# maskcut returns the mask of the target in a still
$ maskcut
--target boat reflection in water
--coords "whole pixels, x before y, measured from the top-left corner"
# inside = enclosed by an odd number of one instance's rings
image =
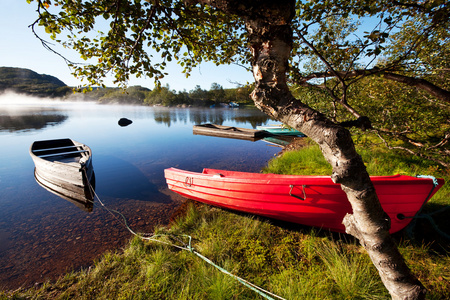
[[[55,185],[41,177],[35,172],[35,178],[37,183],[44,188],[50,192],[72,203],[81,209],[87,212],[92,212],[94,203],[95,179],[95,174],[93,174],[90,184],[82,187],[74,185],[69,183],[63,186],[61,185]]]
[[[33,143],[30,149],[30,154],[35,164],[35,178],[38,184],[54,194],[74,204],[78,207],[85,211],[91,212],[93,209],[95,189],[95,176],[92,164],[92,152],[90,148],[85,145],[70,139],[58,139],[54,140],[37,141]]]

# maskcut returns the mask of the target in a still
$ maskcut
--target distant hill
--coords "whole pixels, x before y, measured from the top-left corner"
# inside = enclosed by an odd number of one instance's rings
[[[62,97],[73,90],[59,79],[53,76],[43,74],[39,74],[33,71],[28,69],[9,67],[0,67],[0,93],[9,90],[19,93],[31,95],[39,97]]]

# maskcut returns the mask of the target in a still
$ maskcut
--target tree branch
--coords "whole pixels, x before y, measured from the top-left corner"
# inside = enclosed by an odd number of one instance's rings
[[[350,127],[354,127],[362,129],[364,131],[368,129],[372,129],[373,128],[371,122],[369,118],[365,116],[362,116],[357,119],[358,120],[347,121],[339,123],[341,126],[349,128]]]
[[[33,23],[27,27],[31,28],[32,32],[36,38],[40,41],[43,47],[47,50],[57,55],[63,59],[68,66],[70,65],[74,65],[75,63],[70,60],[57,51],[52,48],[52,44],[40,37],[37,33],[35,29],[35,25],[42,19],[41,8],[43,8],[44,7],[41,0],[38,1],[38,6],[37,10],[36,10],[39,16]],[[51,14],[44,8],[47,13],[53,17],[55,18],[57,17]]]
[[[428,92],[432,95],[446,102],[450,103],[450,91],[448,91],[439,87],[424,79],[411,77],[393,73],[387,72],[383,72],[382,74],[384,78],[398,82],[400,82],[408,85],[413,86]]]
[[[335,101],[340,103],[345,109],[358,119],[362,117],[349,103],[348,105],[347,96],[347,92],[348,86],[345,81],[345,77],[342,77],[341,74],[345,74],[345,72],[337,72],[324,56],[314,47],[312,43],[311,43],[305,38],[303,34],[299,33],[297,34],[301,39],[319,58],[327,67],[329,71],[327,72],[338,78],[342,88],[342,97],[337,97],[333,90],[329,89],[325,83],[324,88]]]
[[[374,131],[380,139],[385,145],[388,149],[395,149],[404,151],[415,156],[421,157],[435,162],[445,167],[449,167],[450,165],[450,164],[447,163],[441,160],[435,158],[431,156],[426,155],[422,153],[414,151],[405,147],[399,146],[391,146],[381,135],[378,130],[374,130]],[[444,145],[448,142],[448,137],[446,136],[443,141],[438,144]]]
[[[140,41],[141,41],[143,32],[147,29],[149,25],[155,14],[156,10],[156,6],[152,6],[148,15],[145,23],[140,30],[137,37],[136,38],[134,43],[129,52],[129,54],[127,60],[127,65],[129,61]]]
[[[403,83],[412,86],[416,87],[422,90],[426,91],[435,97],[448,103],[450,103],[450,92],[424,79],[407,76],[394,73],[388,70],[394,70],[391,68],[384,69],[376,68],[361,70],[341,71],[334,71],[332,72],[328,71],[324,72],[312,73],[306,76],[302,77],[294,83],[296,83],[305,86],[306,82],[313,79],[326,78],[334,77],[336,73],[340,78],[348,79],[356,77],[361,76],[361,77],[380,74],[380,75],[389,80]]]

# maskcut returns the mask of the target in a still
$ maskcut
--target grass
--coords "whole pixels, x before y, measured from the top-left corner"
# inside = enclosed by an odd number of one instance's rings
[[[170,228],[161,227],[155,231],[160,241],[183,246],[188,243],[187,235],[191,236],[194,249],[228,271],[286,299],[389,299],[389,296],[369,258],[361,246],[351,237],[292,224],[277,223],[252,216],[234,213],[189,201],[186,205],[186,213],[171,224]],[[39,287],[1,292],[0,299],[264,299],[257,294],[190,252],[158,242],[146,241],[136,237],[121,251],[107,253],[89,269],[71,273],[52,283],[48,282]],[[395,235],[399,248],[413,272],[429,290],[428,299],[450,299],[450,272],[449,241],[440,239],[429,233],[426,224],[419,220],[415,234],[412,238],[404,232]],[[361,153],[371,174],[409,174],[424,173],[449,178],[447,171],[437,168],[431,164],[402,156],[384,152],[380,149],[361,149]],[[304,172],[317,174],[330,171],[317,148],[313,146],[298,152],[288,152],[270,162],[265,171],[300,174]],[[447,184],[435,196],[427,211],[439,209],[448,204],[450,192]],[[437,224],[447,224],[436,215]],[[448,226],[440,229],[449,230]]]
[[[309,144],[300,151],[292,151],[286,152],[280,157],[278,157],[269,161],[268,166],[263,169],[264,173],[284,174],[301,175],[318,175],[331,174],[331,166],[326,162],[317,145]]]

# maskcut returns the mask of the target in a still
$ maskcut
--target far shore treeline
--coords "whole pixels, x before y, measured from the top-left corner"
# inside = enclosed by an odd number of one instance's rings
[[[75,92],[73,87],[70,87],[54,76],[40,74],[28,69],[8,67],[0,67],[0,93],[7,91],[12,91],[21,94],[39,97],[60,98],[64,100],[90,101],[94,101],[105,104],[125,104],[148,105],[177,106],[210,106],[218,104],[226,104],[235,103],[241,105],[249,105],[253,104],[249,96],[251,90],[251,86],[246,86],[230,89],[224,89],[220,84],[212,83],[210,90],[203,90],[198,84],[193,90],[187,91],[179,91],[171,90],[168,85],[158,88],[150,89],[140,86],[133,86],[129,87],[125,90],[120,88],[110,87],[94,87],[89,90],[81,92]]]

